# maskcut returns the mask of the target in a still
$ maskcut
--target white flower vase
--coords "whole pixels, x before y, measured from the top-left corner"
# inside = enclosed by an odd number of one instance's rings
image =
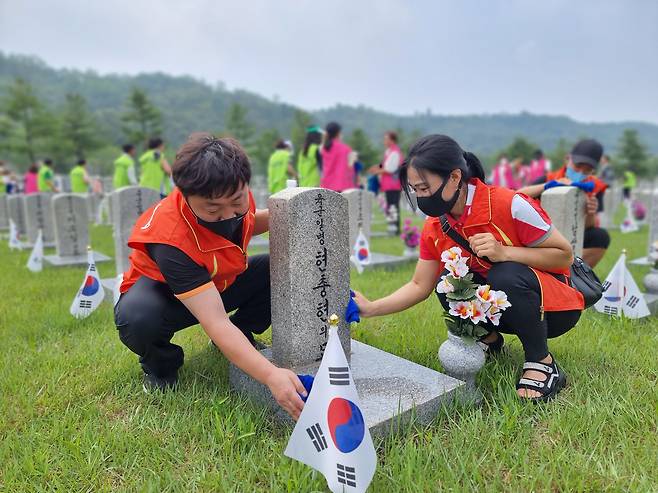
[[[646,289],[647,293],[654,294],[658,294],[658,270],[652,267],[648,274],[644,277],[643,282]]]
[[[476,376],[479,371],[484,365],[486,357],[484,352],[474,339],[470,338],[463,338],[455,335],[448,331],[448,339],[441,344],[438,353],[438,357],[446,373],[450,376],[465,382],[465,386],[463,395],[466,399],[477,402],[481,401],[482,395],[476,386],[475,381]]]
[[[404,258],[418,258],[418,248],[416,247],[411,247],[405,246],[403,253]]]

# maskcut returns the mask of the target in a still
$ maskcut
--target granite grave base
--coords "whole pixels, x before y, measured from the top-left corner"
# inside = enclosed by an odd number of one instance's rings
[[[50,264],[57,267],[64,266],[86,265],[88,260],[86,252],[85,254],[76,256],[70,256],[48,255],[44,256],[44,260]],[[111,258],[99,252],[95,251],[93,253],[95,263],[105,262],[111,260]]]
[[[461,381],[352,339],[351,344],[352,351],[350,367],[360,398],[362,411],[372,435],[382,437],[401,426],[414,422],[423,425],[430,423],[436,416],[440,408],[454,399],[462,399],[465,384]],[[292,420],[277,404],[266,386],[257,382],[233,365],[229,365],[229,381],[232,388],[250,397],[256,402],[271,408],[277,420],[291,424]],[[296,373],[316,375],[320,362],[291,369]],[[271,348],[260,351],[267,359],[272,360]]]

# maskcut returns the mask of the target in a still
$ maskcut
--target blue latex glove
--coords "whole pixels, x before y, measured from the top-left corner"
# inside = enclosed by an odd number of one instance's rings
[[[299,394],[303,401],[306,402],[313,386],[314,378],[312,375],[305,374],[301,375],[297,374],[299,375],[297,375],[304,387],[308,395],[304,396],[300,394]]]
[[[345,315],[345,319],[349,324],[354,322],[359,323],[360,321],[359,313],[359,309],[354,299],[355,293],[350,289],[350,298],[347,305]]]
[[[594,189],[594,182],[590,181],[584,182],[574,182],[570,185],[580,189],[587,193],[591,193]],[[568,186],[555,180],[552,180],[544,184],[544,190],[548,190],[548,189],[560,186]]]

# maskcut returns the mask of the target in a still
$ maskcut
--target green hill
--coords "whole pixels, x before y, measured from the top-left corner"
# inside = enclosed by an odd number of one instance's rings
[[[17,77],[22,77],[35,86],[38,95],[56,110],[63,105],[66,93],[75,92],[82,94],[88,101],[101,126],[104,138],[116,144],[122,142],[120,118],[127,97],[132,87],[137,86],[145,90],[155,105],[162,111],[164,119],[164,137],[175,146],[181,143],[194,130],[222,131],[225,115],[231,104],[237,102],[248,109],[248,118],[258,132],[275,127],[283,136],[290,132],[293,114],[296,109],[293,105],[273,101],[246,90],[229,91],[221,83],[214,86],[188,76],[176,77],[161,73],[141,74],[136,76],[118,75],[100,75],[94,72],[51,68],[38,58],[19,55],[10,55],[0,52],[0,97],[4,96],[8,85]],[[565,116],[538,115],[529,113],[451,116],[434,115],[427,113],[404,116],[386,113],[362,106],[337,106],[312,113],[318,123],[323,124],[330,120],[340,121],[347,132],[360,126],[378,143],[384,130],[395,128],[411,133],[439,132],[454,136],[466,149],[488,155],[506,146],[517,136],[524,136],[547,150],[552,149],[561,137],[571,141],[583,136],[595,137],[603,142],[608,152],[614,152],[620,135],[625,128],[635,128],[651,152],[658,153],[658,125],[638,122],[590,123],[578,122]]]

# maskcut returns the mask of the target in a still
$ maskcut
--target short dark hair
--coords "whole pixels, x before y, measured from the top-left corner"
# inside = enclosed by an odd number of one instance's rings
[[[135,147],[133,144],[129,143],[122,145],[122,150],[127,153],[131,152]]]
[[[86,165],[86,160],[84,159],[79,159],[77,162],[78,165]]]
[[[48,166],[52,165],[52,159],[48,158],[44,159],[44,164],[48,165]]]
[[[398,140],[398,136],[397,132],[393,131],[388,131],[384,134],[388,136],[390,140],[397,144]]]
[[[155,149],[159,147],[163,144],[163,140],[158,137],[154,137],[149,140],[148,147],[150,149]]]
[[[287,149],[288,147],[287,143],[284,140],[280,139],[276,141],[275,148],[277,150]]]
[[[193,133],[184,144],[178,149],[172,169],[173,181],[185,196],[196,195],[208,198],[214,198],[232,195],[244,185],[248,185],[251,177],[250,162],[245,152],[236,139],[228,138],[217,138],[208,133]]]

